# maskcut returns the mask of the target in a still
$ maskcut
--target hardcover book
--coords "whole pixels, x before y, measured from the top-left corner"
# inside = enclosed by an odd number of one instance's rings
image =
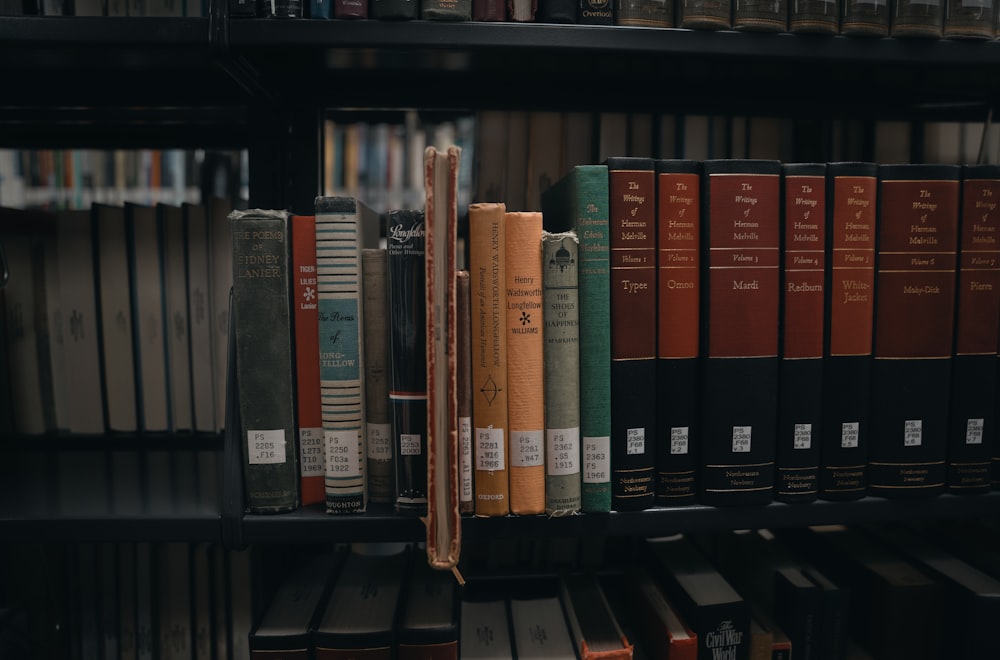
[[[460,631],[461,654],[463,659],[470,658],[476,660],[503,660],[512,658],[512,647],[510,638],[507,605],[505,600],[474,600],[464,599],[461,604]]]
[[[251,513],[280,513],[296,509],[299,504],[298,440],[296,434],[294,364],[290,277],[291,243],[288,213],[283,211],[255,209],[231,212],[233,251],[233,319],[236,342],[236,376],[239,386],[240,442],[243,459],[245,509]]]
[[[943,37],[947,39],[993,39],[995,35],[995,12],[994,3],[989,0],[947,0],[944,6],[944,12]]]
[[[458,339],[457,296],[457,258],[456,247],[458,227],[457,199],[461,149],[453,146],[442,152],[430,146],[424,151],[425,231],[426,354],[427,424],[427,460],[426,483],[427,492],[426,545],[428,562],[435,568],[453,568],[458,562],[461,546],[461,523],[459,507],[459,463],[460,459],[457,354]]]
[[[630,567],[626,575],[626,584],[635,617],[635,626],[639,633],[638,641],[655,657],[673,660],[696,660],[698,647],[697,635],[680,616],[676,608],[667,598],[644,567]],[[770,648],[768,648],[768,658],[770,658]]]
[[[840,23],[840,34],[847,36],[877,36],[884,37],[889,35],[889,4],[887,0],[840,0],[842,12]]]
[[[699,362],[701,199],[701,168],[699,162],[688,160],[657,160],[656,165],[657,191],[657,349],[656,372],[657,419],[656,468],[656,503],[660,505],[690,505],[695,501],[697,464],[699,452]]]
[[[572,24],[577,23],[579,0],[539,0],[538,7],[538,18],[539,22],[559,24]]]
[[[610,410],[611,392],[610,368],[611,362],[610,325],[610,277],[608,187],[608,171],[606,165],[578,165],[542,195],[543,222],[552,231],[575,230],[579,241],[579,262],[580,339],[579,352],[580,368],[581,508],[585,512],[607,512],[611,505],[611,467],[610,452],[611,418]]]
[[[788,4],[786,0],[732,0],[732,29],[746,31],[777,32],[785,32],[788,28]]]
[[[682,28],[714,30],[727,30],[732,28],[731,15],[731,0],[680,0],[677,10],[678,14],[678,26]]]
[[[879,165],[879,225],[875,312],[874,361],[872,369],[872,440],[869,453],[869,494],[891,497],[938,494],[946,483],[947,434],[954,325],[958,230],[960,210],[960,168],[956,165]]]
[[[580,443],[579,312],[578,268],[579,264],[579,242],[575,231],[558,233],[543,232],[542,241],[544,343],[545,461],[546,470],[545,491],[545,512],[551,516],[571,514],[581,509]]]
[[[826,191],[826,164],[786,164],[782,166],[784,192],[782,222],[783,244],[782,264],[781,351],[779,374],[778,430],[776,450],[775,500],[788,502],[812,501],[818,497],[819,477],[825,289]]]
[[[470,266],[472,305],[471,336],[472,340],[473,438],[474,443],[476,516],[505,516],[509,511],[507,432],[508,402],[507,344],[504,333],[495,330],[506,326],[505,209],[503,203],[477,203],[469,206]]]
[[[890,36],[902,37],[941,38],[943,34],[944,6],[947,0],[894,0],[892,7],[893,14],[890,23]]]
[[[506,0],[507,14],[507,20],[514,22],[534,22],[538,5],[538,0]]]
[[[301,505],[324,503],[325,453],[320,397],[319,327],[317,294],[315,215],[294,215],[290,218],[292,243],[293,311],[296,370],[297,423],[300,457],[299,464],[301,483]]]
[[[309,6],[309,18],[316,19],[329,19],[333,17],[331,14],[331,5],[333,4],[333,0],[311,0]]]
[[[834,35],[838,33],[840,28],[840,0],[792,0],[788,5],[788,30],[793,33]]]
[[[579,0],[578,16],[577,22],[584,25],[614,25],[614,9],[613,0]]]
[[[391,430],[396,469],[396,495],[394,502],[397,510],[425,515],[427,511],[428,430],[427,369],[427,321],[425,257],[425,216],[421,210],[392,210],[387,213],[387,262],[389,305],[389,388]]]
[[[997,382],[996,359],[997,341],[1000,331],[1000,215],[997,210],[1000,193],[1000,167],[992,165],[966,165],[962,171],[962,185],[956,322],[948,435],[948,490],[960,493],[974,493],[989,490],[993,439],[997,437],[996,422]]]
[[[506,4],[505,0],[472,0],[472,20],[482,22],[504,22],[506,19]],[[491,201],[488,199],[481,199],[478,201]]]
[[[700,501],[710,505],[767,503],[773,499],[775,449],[778,391],[780,236],[780,162],[768,160],[710,160],[703,163],[702,347],[702,429]]]
[[[468,21],[472,19],[472,0],[422,0],[420,8],[420,17],[425,20],[460,21]]]
[[[397,644],[396,624],[408,553],[404,552],[384,555],[364,554],[352,551],[345,560],[323,608],[323,612],[313,634],[315,660],[339,660],[345,658],[391,658],[393,649]]]
[[[389,324],[387,250],[383,248],[364,248],[362,252],[362,290],[363,298],[365,402],[368,497],[371,503],[394,503],[396,495],[395,453],[391,424],[389,390]]]
[[[652,159],[616,157],[607,159],[609,183],[611,282],[610,293],[611,346],[612,507],[617,510],[650,508],[654,501],[654,475],[656,456],[656,268],[656,181]]]
[[[419,18],[419,10],[420,4],[419,0],[370,0],[370,6],[369,10],[372,18],[383,20],[410,20]]]
[[[233,245],[229,215],[233,207],[229,200],[221,198],[211,198],[207,206],[207,216],[210,254],[209,261],[211,283],[209,306],[211,316],[213,376],[214,391],[213,404],[216,431],[224,430],[226,414],[228,364],[229,320],[230,295],[233,285]]]
[[[333,18],[338,19],[367,19],[369,16],[369,0],[326,0],[333,3]],[[375,0],[372,0],[373,5]]]
[[[615,0],[614,15],[615,25],[649,27],[674,27],[674,0]]]
[[[326,461],[325,478],[326,509],[328,513],[362,512],[366,506],[365,456],[364,353],[361,344],[364,335],[361,284],[361,250],[378,246],[379,215],[359,200],[349,197],[317,197],[315,201],[320,377],[321,407]]]
[[[472,417],[473,399],[471,365],[472,352],[471,337],[471,304],[470,275],[468,269],[456,272],[456,375],[459,458],[459,505],[461,513],[474,513],[475,508],[474,491],[474,462]]]
[[[827,189],[826,194],[828,225],[826,262],[827,263],[823,379],[823,399],[821,443],[820,498],[827,500],[859,499],[866,493],[868,448],[871,433],[869,408],[875,295],[876,229],[877,205],[877,167],[874,163],[840,162],[827,164]]]
[[[554,595],[532,598],[513,598],[510,602],[511,630],[517,658],[571,660],[577,657],[564,617],[559,598]]]
[[[398,627],[398,660],[457,660],[459,656],[459,611],[460,602],[456,580],[450,572],[435,570],[421,553],[412,553],[408,574],[405,581],[405,594],[402,598]]]
[[[163,253],[163,278],[165,302],[164,309],[164,327],[167,358],[167,371],[169,414],[169,425],[172,430],[193,431],[191,360],[191,344],[187,300],[187,282],[183,210],[179,206],[160,204],[157,207],[160,239]]]
[[[560,582],[560,595],[576,651],[581,660],[616,659],[631,659],[633,655],[633,645],[623,632],[596,575],[592,574],[568,574],[563,576]]]
[[[545,454],[544,339],[541,238],[542,234],[542,214],[538,212],[507,212],[504,221],[505,239],[506,305],[505,316],[508,380],[509,472],[511,512],[519,515],[543,513],[545,509]]]
[[[191,380],[193,424],[194,430],[201,432],[211,432],[216,429],[214,401],[213,339],[211,321],[211,285],[209,261],[209,244],[206,206],[185,203],[182,207],[184,213],[186,244],[186,272],[189,331],[191,346]]]

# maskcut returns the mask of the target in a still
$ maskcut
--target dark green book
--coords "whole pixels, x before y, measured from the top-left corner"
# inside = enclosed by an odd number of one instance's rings
[[[298,445],[295,416],[295,377],[289,277],[291,244],[288,213],[284,211],[255,209],[230,213],[233,243],[233,320],[235,327],[237,361],[236,372],[239,385],[240,436],[239,443],[243,450],[245,507],[249,513],[275,513],[295,510],[299,503]]]
[[[586,512],[609,512],[611,503],[610,422],[610,273],[609,238],[608,173],[605,165],[582,165],[575,167],[562,179],[542,194],[541,203],[547,230],[555,231],[576,230],[579,239],[580,359],[580,429],[582,450],[581,478],[582,510]]]

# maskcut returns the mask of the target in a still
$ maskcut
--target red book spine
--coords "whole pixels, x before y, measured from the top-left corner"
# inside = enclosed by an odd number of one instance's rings
[[[320,399],[320,389],[317,290],[315,216],[292,216],[292,244],[295,343],[296,347],[297,423],[300,445],[301,499],[302,505],[317,504],[325,501],[324,484],[324,449]]]
[[[334,18],[339,19],[365,19],[369,18],[369,4],[368,0],[334,0],[333,5]]]

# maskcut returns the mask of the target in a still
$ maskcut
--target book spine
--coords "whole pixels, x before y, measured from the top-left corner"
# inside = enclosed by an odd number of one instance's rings
[[[790,32],[834,35],[839,33],[840,0],[798,0],[789,3],[788,7],[789,11],[788,26]]]
[[[608,160],[609,184],[611,280],[610,293],[611,340],[612,504],[616,510],[643,509],[653,505],[654,494],[656,390],[655,386],[656,368],[656,192],[653,160],[639,158],[613,158]]]
[[[576,232],[556,233],[545,232],[542,239],[543,253],[544,354],[545,446],[545,512],[551,516],[575,513],[581,509],[580,440],[579,315],[579,288],[578,284],[579,248]]]
[[[506,21],[506,5],[504,0],[472,0],[472,21],[485,22],[502,22]]]
[[[943,34],[944,10],[944,0],[894,0],[892,7],[893,14],[890,23],[890,36],[897,37],[908,37],[941,38]]]
[[[733,161],[705,161],[704,166],[703,309],[702,440],[700,498],[702,503],[715,505],[767,503],[773,498],[777,400],[780,249],[780,162],[763,160]]]
[[[410,20],[418,18],[419,10],[419,0],[370,0],[370,4],[369,13],[371,18],[379,19],[404,20]]]
[[[889,36],[889,4],[887,0],[841,0],[842,11],[840,25],[840,34],[850,36]]]
[[[658,161],[657,166],[657,330],[656,393],[657,400],[656,487],[656,503],[660,505],[684,505],[694,503],[696,491],[696,465],[699,441],[698,420],[700,260],[701,221],[700,166],[694,161]]]
[[[615,6],[614,21],[616,25],[647,27],[674,27],[674,0],[617,0]]]
[[[948,443],[948,489],[960,493],[982,492],[989,488],[992,444],[989,439],[996,437],[996,345],[1000,330],[1000,214],[996,211],[1000,196],[1000,166],[965,166],[963,170],[962,210],[960,234],[955,341]]]
[[[309,7],[310,7],[309,17],[313,19],[328,19],[332,18],[331,13],[331,8],[332,0],[311,0]]]
[[[469,21],[472,17],[472,0],[423,0],[420,7],[420,17],[425,20],[462,21]]]
[[[245,506],[250,513],[276,513],[294,510],[299,504],[298,446],[295,430],[294,370],[290,274],[291,245],[288,216],[286,212],[253,210],[231,212],[233,256],[233,321],[235,325],[237,374],[244,467]]]
[[[873,163],[830,163],[828,167],[826,196],[828,207],[827,265],[823,379],[823,401],[821,443],[820,497],[827,500],[857,499],[865,495],[867,484],[867,465],[870,422],[869,400],[871,388],[871,369],[875,288],[877,191],[877,166]]]
[[[506,248],[505,259],[507,299],[505,322],[507,343],[510,507],[513,514],[541,514],[545,509],[545,433],[543,304],[541,242],[542,230],[542,215],[538,212],[507,212],[504,223]]]
[[[168,392],[169,400],[169,422],[171,430],[193,430],[192,398],[191,393],[191,342],[187,312],[187,287],[185,265],[184,219],[180,207],[162,205],[158,208],[160,240],[163,247],[165,304],[164,325],[166,335]]]
[[[879,216],[872,399],[872,441],[869,454],[869,494],[891,497],[936,494],[943,490],[946,479],[947,422],[954,323],[960,186],[958,166],[943,165],[879,166]]]
[[[775,32],[782,32],[787,31],[788,3],[784,0],[738,0],[733,3],[732,16],[732,25],[733,29],[745,31]]]
[[[368,19],[370,10],[369,0],[332,0],[333,6],[333,18],[338,19]]]
[[[499,203],[477,203],[469,206],[469,219],[472,313],[471,334],[473,350],[472,369],[472,384],[475,395],[473,405],[473,437],[474,441],[476,514],[483,516],[500,516],[509,513],[509,501],[507,440],[508,390],[507,354],[505,335],[500,329],[505,327],[506,300],[505,235],[504,227],[505,207]]]
[[[185,217],[187,297],[191,351],[192,394],[193,402],[193,428],[201,433],[215,430],[214,395],[211,316],[209,303],[211,286],[209,263],[209,245],[205,206],[184,204]]]
[[[825,164],[785,164],[783,168],[784,202],[782,220],[783,226],[781,342],[775,500],[789,502],[812,501],[818,497],[823,358],[826,215],[825,192]]]
[[[387,262],[389,305],[389,384],[390,415],[396,464],[396,490],[395,505],[397,510],[424,514],[427,506],[427,430],[426,317],[425,236],[423,211],[397,210],[387,214]]]
[[[577,16],[577,23],[585,25],[614,25],[614,8],[611,0],[579,0],[579,6]]]
[[[602,165],[577,166],[574,174],[576,185],[568,204],[573,209],[571,221],[576,227],[580,245],[579,287],[580,291],[580,397],[582,447],[581,507],[584,512],[607,512],[611,506],[611,408],[610,273],[610,228],[607,166]]]
[[[325,457],[320,399],[319,325],[318,321],[315,216],[295,215],[291,217],[292,240],[292,263],[294,303],[294,320],[296,375],[296,392],[302,505],[320,504],[325,501],[324,483],[325,469]]]
[[[506,12],[507,19],[511,22],[534,22],[537,11],[537,4],[538,0],[506,0],[507,14]]]
[[[360,202],[346,198],[319,199],[315,206],[318,295],[319,348],[321,405],[326,463],[324,482],[327,513],[349,513],[365,511],[366,503],[365,447],[364,356],[360,344],[364,335],[361,297]]]
[[[366,456],[369,501],[375,503],[393,503],[395,499],[395,483],[394,446],[390,419],[389,378],[388,292],[387,251],[380,248],[367,248],[362,250],[362,286],[363,304],[365,372]]]
[[[731,28],[731,0],[681,0],[677,10],[678,14],[679,27],[692,29],[725,30]]]
[[[538,7],[539,22],[562,24],[573,24],[577,23],[578,11],[578,0],[540,0]]]
[[[944,8],[945,12],[943,31],[943,37],[947,39],[993,39],[995,35],[995,12],[994,3],[990,0],[947,0]]]
[[[459,503],[461,513],[474,513],[474,472],[472,412],[473,405],[471,363],[471,312],[470,279],[469,271],[464,270],[456,272],[456,335],[456,375],[459,457]]]

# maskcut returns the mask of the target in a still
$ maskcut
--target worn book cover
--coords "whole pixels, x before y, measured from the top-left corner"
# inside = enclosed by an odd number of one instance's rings
[[[299,462],[295,415],[294,346],[290,281],[291,245],[288,213],[284,211],[255,209],[246,211],[234,211],[230,216],[233,246],[233,318],[236,342],[236,375],[239,388],[240,440],[243,456],[245,508],[249,513],[280,513],[296,509],[299,504]]]

